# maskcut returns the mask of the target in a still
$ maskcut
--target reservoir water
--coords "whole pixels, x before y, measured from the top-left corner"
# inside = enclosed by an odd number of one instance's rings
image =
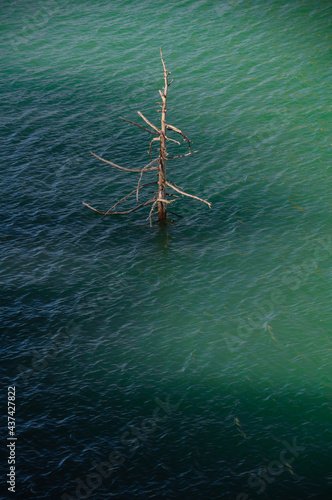
[[[6,420],[8,386],[16,387],[16,434],[15,495],[3,479],[2,498],[29,499],[135,499],[326,500],[331,498],[331,254],[331,157],[332,137],[331,114],[331,3],[327,0],[223,0],[111,0],[1,1],[1,9],[1,315],[1,368],[3,415]],[[119,120],[120,116],[139,122],[138,110],[157,124],[159,93],[163,83],[160,46],[173,81],[168,97],[168,121],[189,135],[197,154],[168,162],[168,178],[188,192],[211,201],[212,208],[180,195],[173,210],[183,216],[163,227],[148,222],[149,207],[126,216],[100,217],[82,205],[82,200],[104,211],[137,185],[138,175],[122,172],[92,157],[90,151],[129,169],[147,165],[150,135]],[[6,429],[3,438],[2,478],[9,472]],[[186,152],[184,146],[169,145],[172,152]],[[145,173],[145,181],[154,180],[154,173]]]

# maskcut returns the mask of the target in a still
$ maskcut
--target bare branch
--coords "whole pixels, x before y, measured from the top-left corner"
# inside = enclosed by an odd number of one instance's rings
[[[183,216],[176,213],[172,211],[169,211],[169,213],[170,213],[177,216],[178,217],[183,218]]]
[[[164,73],[167,74],[167,72],[163,58],[162,51],[161,47],[160,50],[161,60],[163,65]]]
[[[185,154],[178,155],[170,157],[167,157],[168,160],[173,159],[175,159],[185,157],[195,153],[200,152],[197,150],[195,151],[191,151]]]
[[[136,192],[136,199],[138,202],[138,195],[140,188],[140,182],[141,182],[144,171],[153,163],[160,160],[159,159],[159,158],[152,160],[152,162],[151,162],[144,167],[141,171],[137,187]],[[150,183],[143,186],[142,187],[146,186],[147,185],[154,185],[158,183],[156,182],[152,183]]]
[[[100,214],[105,215],[105,213],[96,209],[92,207],[88,204],[84,202],[82,202],[82,204],[95,212]]]
[[[184,139],[188,144],[189,150],[190,152],[191,150],[191,143],[188,137],[179,129],[171,125],[167,124],[167,130],[173,130],[175,132],[179,133]]]
[[[153,198],[127,211],[119,212],[102,212],[94,208],[87,204],[88,203],[83,202],[83,204],[92,210],[104,216],[109,215],[124,215],[129,214],[144,207],[149,204],[154,202],[155,200],[155,198]],[[136,191],[135,189],[134,192]]]
[[[167,137],[166,138],[167,141],[171,141],[177,143],[179,146],[180,144],[181,143],[171,138]]]
[[[144,167],[142,168],[145,169],[151,165],[156,162],[159,162],[159,158],[160,157],[156,158],[153,160],[148,164]],[[159,168],[157,167],[155,167],[154,170]]]
[[[158,135],[157,133],[150,130],[145,127],[130,120],[120,117],[119,118],[124,121],[132,124],[148,132],[153,135]]]
[[[167,185],[176,191],[185,196],[187,196],[196,199],[205,203],[211,208],[211,203],[205,200],[193,195],[191,195],[185,192],[170,182],[168,181],[166,181],[166,185]]]
[[[150,146],[148,152],[148,153],[151,159],[151,157],[152,145],[154,141],[159,141],[159,137],[155,137],[155,139],[154,137],[150,143]],[[159,161],[159,158],[158,159]]]
[[[126,195],[115,203],[111,208],[106,211],[108,212],[102,212],[95,209],[86,203],[82,201],[83,205],[84,205],[93,210],[103,215],[103,218],[106,214],[107,216],[112,209],[113,209],[120,203],[126,199],[138,190],[136,189],[135,189]],[[156,182],[150,182],[152,183],[148,183],[141,186],[140,187],[139,189],[153,185],[155,185],[158,183]]]
[[[140,173],[142,169],[130,169],[123,167],[120,166],[110,161],[104,159],[94,153],[90,151],[90,154],[94,156],[98,159],[116,168],[129,172]],[[152,167],[145,171],[151,171],[158,170],[158,167]]]
[[[177,200],[168,200],[160,198],[159,198],[155,201],[167,203],[169,204],[174,202],[175,201]]]
[[[157,132],[158,132],[158,135],[160,135],[161,131],[148,120],[140,111],[138,111],[138,115],[149,125]]]
[[[149,213],[149,215],[147,219],[151,220],[150,221],[150,227],[152,227],[152,219],[151,219],[153,211],[155,207],[158,202],[159,201],[155,198],[154,202]]]
[[[132,195],[133,193],[138,192],[138,190],[152,185],[156,185],[158,183],[154,182],[152,182],[143,185],[135,189],[128,194],[126,195],[117,202],[111,207],[110,207],[102,218],[110,212],[119,204],[126,199]]]

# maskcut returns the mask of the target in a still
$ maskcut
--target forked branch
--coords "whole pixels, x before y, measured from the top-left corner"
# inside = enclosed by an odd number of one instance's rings
[[[94,156],[103,162],[107,163],[116,168],[122,170],[129,172],[140,173],[142,169],[130,169],[123,167],[120,166],[110,161],[104,159],[92,152],[89,153]],[[158,170],[158,167],[152,167],[144,171],[149,171]],[[156,160],[152,161],[155,162]]]
[[[157,158],[144,167],[141,171],[138,183],[136,190],[136,199],[138,203],[139,190],[141,189],[141,188],[140,184],[143,176],[143,174],[151,164],[157,161],[159,161],[159,159]],[[143,187],[148,185],[157,184],[157,182],[152,183],[146,184],[141,187]]]
[[[103,212],[96,209],[87,204],[88,203],[83,202],[83,204],[95,212],[104,216],[109,215],[126,215],[138,210],[155,201],[155,198],[153,198],[137,206],[132,209],[126,211],[118,212]]]
[[[149,148],[148,153],[151,159],[151,157],[152,147],[154,142],[157,141],[158,141],[159,143],[160,139],[159,137],[156,137],[152,139],[150,143],[150,147]],[[159,158],[158,159],[159,161]]]
[[[172,138],[170,138],[166,136],[166,140],[169,141],[173,142],[179,145],[180,145],[180,142],[176,140],[175,140]]]
[[[198,150],[194,151],[192,151],[185,154],[178,155],[170,157],[168,157],[168,160],[176,159],[188,156],[194,154],[198,152]]]
[[[138,111],[138,115],[149,125],[158,133],[159,136],[161,133],[161,131],[148,120],[140,111]]]
[[[145,127],[130,120],[120,117],[119,118],[125,122],[131,123],[132,124],[148,132],[153,135],[158,135],[158,133],[150,130]]]
[[[180,188],[176,186],[172,183],[168,181],[166,181],[166,184],[177,192],[185,196],[193,198],[205,203],[211,208],[211,203],[205,200],[193,195],[189,194],[185,192]]]
[[[181,135],[188,144],[189,150],[191,153],[191,142],[187,136],[179,129],[171,125],[167,124],[167,130],[171,130],[175,132],[176,132]]]
[[[111,213],[111,209],[112,210],[123,201],[129,197],[139,189],[144,189],[142,188],[146,187],[158,184],[156,183],[158,182],[153,182],[142,185],[138,188],[135,189],[116,202],[113,206],[109,208],[106,212],[102,212],[92,207],[88,204],[84,202],[82,202],[83,204],[92,210],[104,216],[102,218],[107,215],[117,215],[120,213]]]

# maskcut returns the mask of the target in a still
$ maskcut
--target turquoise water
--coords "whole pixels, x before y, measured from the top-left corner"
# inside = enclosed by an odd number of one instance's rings
[[[16,385],[16,499],[188,499],[327,499],[331,497],[331,268],[331,83],[331,4],[327,1],[142,1],[24,2],[20,0],[1,5],[2,197],[1,252],[2,387]],[[168,120],[189,135],[198,154],[168,162],[169,179],[189,192],[212,202],[212,209],[192,199],[180,197],[173,209],[183,217],[163,228],[148,222],[149,207],[126,217],[100,218],[82,205],[82,200],[104,211],[137,185],[137,175],[118,171],[90,156],[90,151],[131,169],[148,164],[149,135],[119,120],[119,115],[138,122],[137,110],[157,124],[158,90],[164,85],[159,47],[175,80],[169,91]],[[14,498],[4,481],[3,498]],[[2,461],[4,476],[8,473],[7,453]],[[146,174],[145,181],[154,180],[154,174]]]

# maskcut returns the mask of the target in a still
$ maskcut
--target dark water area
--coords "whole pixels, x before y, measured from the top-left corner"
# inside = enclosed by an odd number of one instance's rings
[[[326,500],[331,498],[331,254],[331,155],[332,137],[331,114],[331,4],[327,0],[289,1],[99,1],[31,1],[1,2],[1,227],[1,370],[4,431],[2,441],[2,499],[135,499]],[[149,135],[119,120],[119,115],[138,122],[137,110],[156,123],[159,94],[163,81],[159,47],[174,81],[168,92],[168,120],[189,135],[197,154],[168,162],[169,179],[192,194],[211,201],[212,208],[180,195],[173,210],[183,216],[165,227],[148,221],[149,207],[124,217],[101,218],[82,205],[82,201],[104,211],[137,185],[137,175],[117,170],[89,155],[90,151],[127,168],[140,168],[148,163]],[[15,493],[8,490],[10,449],[15,436]],[[15,411],[6,427],[8,386],[15,386]],[[146,183],[155,175],[145,173]]]

